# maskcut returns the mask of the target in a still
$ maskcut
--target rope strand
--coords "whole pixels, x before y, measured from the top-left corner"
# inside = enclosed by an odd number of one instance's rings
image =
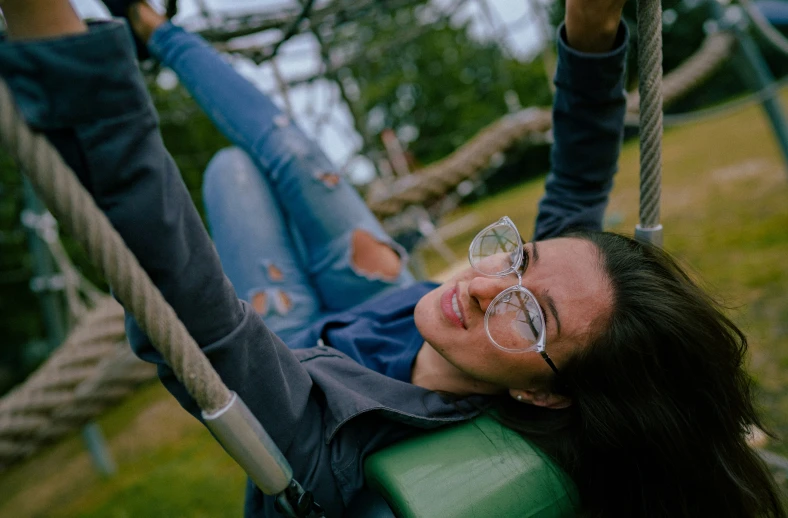
[[[658,227],[660,218],[660,209],[662,158],[663,103],[662,90],[662,9],[660,1],[648,0],[638,0],[638,7],[639,81],[640,103],[640,175],[641,179],[640,202],[640,226],[646,229]]]

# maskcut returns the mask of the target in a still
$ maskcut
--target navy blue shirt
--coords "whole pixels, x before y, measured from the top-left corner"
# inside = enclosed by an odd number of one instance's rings
[[[288,346],[294,349],[303,349],[321,345],[330,346],[344,353],[362,365],[396,380],[410,382],[413,362],[424,341],[414,322],[414,309],[420,298],[440,285],[429,282],[422,282],[409,287],[392,291],[358,305],[349,310],[326,316],[310,327],[287,340]]]

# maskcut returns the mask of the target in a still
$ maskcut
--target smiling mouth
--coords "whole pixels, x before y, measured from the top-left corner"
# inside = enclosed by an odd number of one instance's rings
[[[458,296],[456,290],[455,291],[451,300],[452,304],[452,308],[455,314],[460,321],[463,325],[463,328],[465,325],[464,320],[460,310],[458,300]]]
[[[465,323],[458,299],[458,295],[456,287],[444,293],[444,294],[441,298],[441,308],[447,320],[454,325],[463,329],[467,329]]]

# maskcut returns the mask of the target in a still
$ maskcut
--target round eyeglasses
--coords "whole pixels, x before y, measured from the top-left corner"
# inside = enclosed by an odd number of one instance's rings
[[[558,370],[545,350],[546,331],[544,313],[534,294],[522,285],[522,276],[520,269],[525,259],[522,240],[516,227],[509,217],[505,216],[478,233],[471,243],[469,250],[469,260],[472,267],[481,274],[491,277],[503,277],[512,273],[517,275],[518,283],[504,290],[496,296],[488,307],[485,316],[485,329],[489,338],[496,347],[509,352],[538,352],[557,375]]]

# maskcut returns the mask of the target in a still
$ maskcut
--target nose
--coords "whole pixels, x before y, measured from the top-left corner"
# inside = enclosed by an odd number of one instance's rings
[[[514,274],[501,277],[494,277],[478,276],[472,279],[468,285],[468,292],[472,302],[475,301],[483,312],[485,312],[494,299],[505,289],[510,287],[517,283],[517,278]]]

